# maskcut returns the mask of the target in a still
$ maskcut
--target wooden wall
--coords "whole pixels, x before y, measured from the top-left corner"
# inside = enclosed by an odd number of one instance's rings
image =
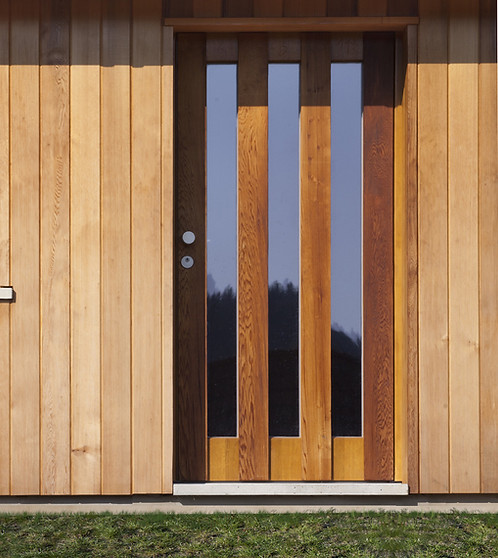
[[[166,492],[171,488],[172,393],[163,386],[171,384],[171,328],[172,167],[168,164],[172,143],[172,34],[162,26],[162,0],[36,0],[0,1],[0,284],[14,286],[17,302],[0,306],[0,494],[117,494]]]
[[[492,0],[420,0],[418,94],[419,237],[419,330],[420,492],[425,493],[473,493],[498,491],[498,206],[496,32],[496,2]]]
[[[0,0],[0,285],[14,285],[18,301],[0,305],[0,494],[113,494],[169,492],[172,480],[172,393],[170,389],[172,368],[172,147],[172,35],[162,27],[162,0]],[[407,361],[415,372],[407,399],[411,418],[404,423],[410,443],[397,440],[397,449],[407,447],[412,490],[424,493],[498,492],[498,199],[496,53],[496,2],[492,0],[419,0],[418,71],[411,75],[410,89],[418,92],[417,103],[407,103],[407,120],[417,128],[418,159],[409,161],[418,174],[418,225],[406,224],[418,241],[418,256],[408,262],[411,292],[416,281],[414,327],[408,337]],[[178,0],[167,3],[167,16],[415,15],[417,3],[391,0],[243,1]]]

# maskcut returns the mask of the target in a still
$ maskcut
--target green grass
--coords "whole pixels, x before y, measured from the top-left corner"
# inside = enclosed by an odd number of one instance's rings
[[[328,513],[307,514],[240,514],[188,515],[148,514],[0,515],[0,556],[10,557],[119,557],[199,556],[214,557],[374,557],[379,556],[458,557],[463,556],[491,558],[498,558],[498,514],[469,514],[459,513],[439,514],[399,513]]]

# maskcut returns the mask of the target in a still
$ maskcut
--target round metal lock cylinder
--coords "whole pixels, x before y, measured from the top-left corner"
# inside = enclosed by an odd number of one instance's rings
[[[187,245],[190,245],[194,243],[196,238],[194,233],[191,231],[187,231],[183,233],[182,238],[183,242]]]
[[[182,256],[181,263],[182,267],[186,269],[190,269],[194,264],[194,259],[190,256],[184,256],[183,258]]]

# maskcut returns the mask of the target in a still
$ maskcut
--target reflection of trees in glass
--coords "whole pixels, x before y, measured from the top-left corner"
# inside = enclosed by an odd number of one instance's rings
[[[269,322],[269,376],[270,436],[299,436],[299,367],[298,354],[299,326],[298,321],[299,289],[290,282],[275,282],[269,287],[268,298]],[[222,292],[215,290],[207,295],[208,336],[207,341],[208,363],[208,429],[211,436],[236,436],[236,358],[237,346],[236,307],[236,293],[230,285]],[[354,334],[349,335],[335,326],[331,331],[332,355],[332,378],[333,434],[342,436],[361,435],[361,338]]]

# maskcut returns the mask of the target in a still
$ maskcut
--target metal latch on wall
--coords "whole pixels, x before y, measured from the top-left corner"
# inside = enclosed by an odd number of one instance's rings
[[[3,302],[11,302],[9,303],[15,302],[15,292],[12,286],[3,286],[1,287],[0,288],[0,303]]]

